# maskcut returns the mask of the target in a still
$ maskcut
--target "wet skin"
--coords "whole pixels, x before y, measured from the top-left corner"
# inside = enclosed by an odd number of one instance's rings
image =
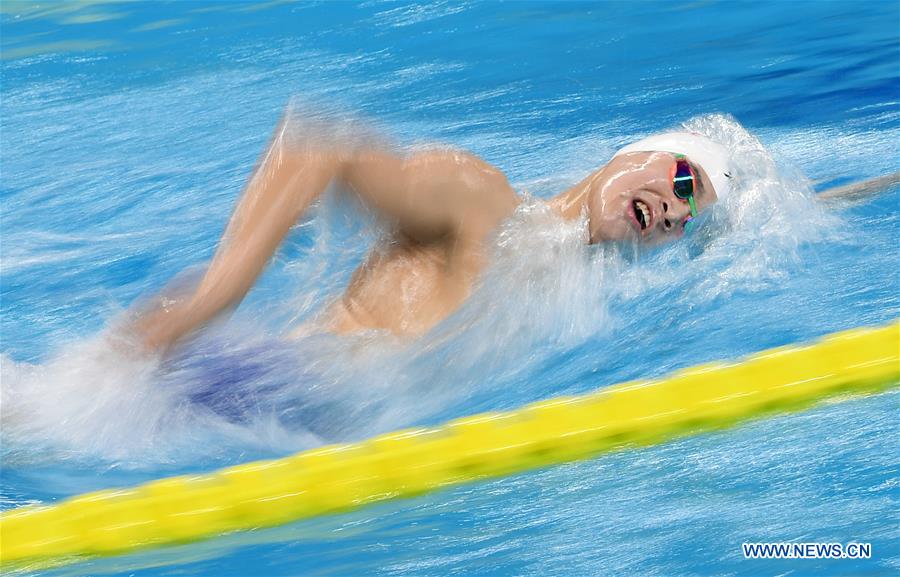
[[[380,149],[348,150],[287,146],[281,125],[241,196],[214,257],[196,289],[137,316],[129,327],[146,350],[162,352],[225,311],[235,307],[246,295],[290,229],[329,185],[354,195],[383,219],[391,232],[388,239],[374,248],[355,272],[344,294],[322,314],[315,329],[343,333],[375,329],[411,336],[422,334],[452,313],[465,301],[486,264],[487,243],[499,224],[513,213],[521,201],[500,170],[472,154],[450,150],[433,150],[402,157]],[[640,152],[619,156],[548,202],[565,219],[587,218],[590,243],[624,240],[646,243],[659,243],[677,239],[683,234],[683,224],[690,211],[687,202],[677,198],[672,191],[671,171],[675,161],[673,154]],[[701,167],[693,166],[700,179],[695,195],[699,211],[716,201],[715,193]]]

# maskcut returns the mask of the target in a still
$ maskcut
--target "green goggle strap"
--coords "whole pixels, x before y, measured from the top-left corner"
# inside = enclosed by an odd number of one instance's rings
[[[698,212],[695,201],[693,191],[687,198],[691,212],[691,220],[696,219],[698,215]],[[685,232],[689,232],[693,227],[693,222],[688,221],[685,225]],[[676,160],[680,160],[685,159],[685,155],[681,154],[675,154]],[[690,179],[696,184],[696,176],[692,170]]]
[[[688,198],[689,206],[690,204],[691,214],[693,218],[697,218],[698,214],[698,212],[693,194],[691,194]]]

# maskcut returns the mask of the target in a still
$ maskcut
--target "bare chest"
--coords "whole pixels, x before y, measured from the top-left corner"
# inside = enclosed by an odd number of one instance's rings
[[[342,298],[334,304],[329,312],[329,327],[336,332],[349,332],[365,329],[384,329],[399,335],[417,335],[426,332],[457,309],[466,299],[484,265],[480,247],[447,246],[444,242],[425,246],[410,242],[394,242],[389,245],[376,248],[356,271]]]

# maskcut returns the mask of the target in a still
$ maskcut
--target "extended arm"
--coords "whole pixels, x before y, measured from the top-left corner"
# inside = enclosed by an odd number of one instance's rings
[[[828,189],[819,193],[816,198],[826,201],[839,200],[860,200],[880,193],[894,186],[900,184],[900,171],[895,173],[859,182]]]

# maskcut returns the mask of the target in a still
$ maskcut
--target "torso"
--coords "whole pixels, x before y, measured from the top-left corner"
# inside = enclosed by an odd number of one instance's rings
[[[395,237],[383,245],[376,247],[356,271],[343,296],[330,306],[326,314],[325,325],[332,332],[345,333],[373,329],[382,329],[397,335],[418,335],[426,332],[456,310],[468,297],[485,263],[483,242],[437,242],[426,245],[401,237]]]
[[[319,327],[338,334],[368,330],[385,330],[400,336],[413,336],[425,333],[459,308],[469,295],[487,263],[487,244],[500,223],[514,212],[521,201],[501,172],[474,156],[457,153],[438,152],[418,155],[410,164],[419,162],[423,165],[414,179],[413,189],[419,194],[424,212],[428,214],[428,203],[441,203],[458,194],[467,210],[461,214],[453,233],[441,236],[427,233],[416,227],[395,232],[388,240],[375,247],[354,274],[343,296],[332,304],[320,320]],[[425,180],[431,187],[415,180]]]

